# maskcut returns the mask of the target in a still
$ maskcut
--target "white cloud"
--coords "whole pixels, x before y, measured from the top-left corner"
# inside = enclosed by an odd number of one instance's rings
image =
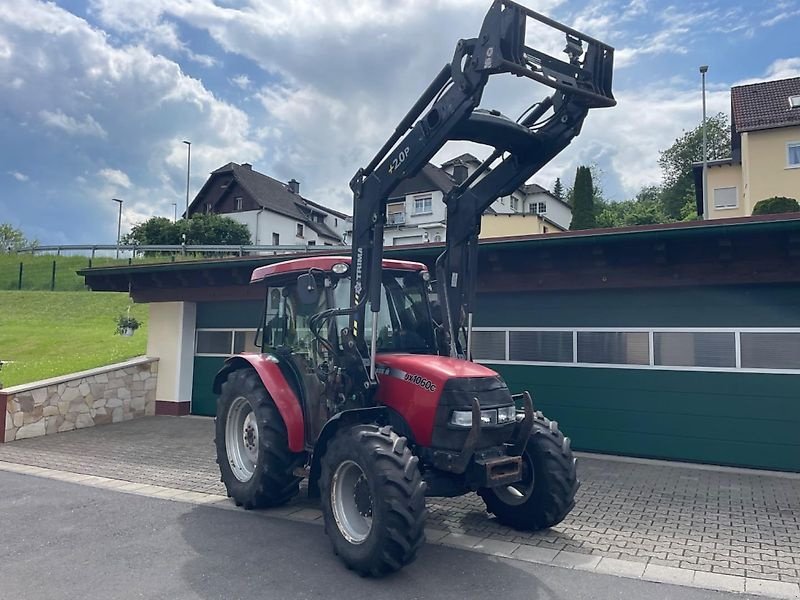
[[[0,36],[0,60],[5,60],[11,58],[13,53],[13,49],[9,41],[2,36]]]
[[[49,110],[41,110],[39,115],[43,123],[48,126],[63,130],[64,132],[75,135],[82,135],[106,138],[108,134],[105,130],[92,116],[88,114],[81,120],[75,118],[67,115],[60,110],[51,111]]]
[[[96,202],[105,212],[114,212],[108,201],[118,188],[125,189],[125,214],[137,218],[157,214],[172,215],[172,202],[185,195],[186,147],[180,140],[192,139],[192,192],[196,192],[209,171],[231,160],[257,162],[265,152],[246,113],[215,96],[202,82],[186,75],[177,63],[143,45],[115,45],[111,37],[76,16],[52,4],[27,0],[6,0],[0,4],[0,37],[14,47],[29,49],[15,55],[15,61],[0,61],[0,82],[24,81],[24,85],[3,87],[3,109],[14,123],[38,122],[62,135],[49,139],[46,150],[64,157],[55,163],[65,166],[61,181],[51,174],[52,198],[73,199],[72,214],[91,209],[87,203]],[[65,218],[54,227],[76,229],[67,235],[83,237],[86,228]],[[107,167],[111,161],[126,165],[126,173]],[[77,180],[66,164],[83,171],[83,180]],[[100,173],[100,177],[86,177],[87,173]],[[46,193],[36,201],[47,202]],[[39,161],[39,154],[28,157]]]
[[[774,61],[767,70],[765,77],[766,80],[774,80],[783,79],[800,76],[800,57],[791,57]]]
[[[127,189],[131,187],[131,182],[127,174],[120,170],[108,168],[104,168],[99,171],[98,174],[102,179],[113,186],[120,187]]]
[[[252,85],[252,81],[247,75],[241,74],[230,79],[231,83],[244,90],[250,89]]]
[[[22,182],[26,182],[29,181],[30,177],[29,176],[18,171],[8,171],[8,174],[18,181]]]

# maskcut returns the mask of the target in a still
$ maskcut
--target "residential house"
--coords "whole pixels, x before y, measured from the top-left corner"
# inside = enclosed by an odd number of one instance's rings
[[[708,218],[713,219],[730,217],[751,216],[754,207],[759,201],[776,196],[784,196],[800,200],[800,77],[733,87],[731,91],[731,111],[732,157],[708,162]],[[698,208],[702,214],[702,163],[695,163],[693,167]]]
[[[414,177],[404,180],[393,193],[387,205],[387,218],[384,234],[384,245],[391,246],[443,241],[445,237],[446,208],[443,199],[453,186],[465,180],[482,162],[470,154],[464,154],[444,163],[439,167],[429,163]],[[481,238],[498,237],[552,232],[566,230],[571,220],[571,210],[568,205],[537,184],[525,184],[510,196],[497,199],[483,214],[481,228]]]
[[[256,171],[247,163],[239,164],[231,162],[212,172],[206,182],[189,207],[189,216],[199,213],[222,214],[248,226],[253,243],[257,245],[317,245],[334,246],[343,245],[346,236],[352,230],[352,220],[350,216],[306,199],[300,195],[300,183],[294,180],[284,183]]]
[[[480,238],[488,238],[564,231],[568,229],[572,218],[571,207],[538,184],[524,184],[509,196],[498,198],[483,215]],[[474,156],[467,153],[443,163],[442,168],[455,180],[460,182],[472,174],[482,162]]]

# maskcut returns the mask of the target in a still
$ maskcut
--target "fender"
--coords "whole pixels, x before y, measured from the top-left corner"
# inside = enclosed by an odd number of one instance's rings
[[[327,421],[319,435],[314,448],[309,476],[308,493],[309,497],[320,497],[318,482],[320,475],[320,461],[326,450],[328,442],[332,439],[341,426],[356,423],[388,422],[389,418],[389,409],[384,406],[373,407],[345,410],[335,415]]]
[[[265,388],[275,404],[286,426],[289,450],[296,453],[303,452],[305,448],[304,420],[299,400],[282,373],[278,365],[278,360],[275,356],[268,354],[245,353],[226,359],[224,366],[215,377],[213,385],[213,390],[216,394],[220,393],[222,384],[230,372],[247,367],[253,368],[259,376]]]

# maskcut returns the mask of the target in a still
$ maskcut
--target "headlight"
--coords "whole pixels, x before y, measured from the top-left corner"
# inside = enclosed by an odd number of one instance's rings
[[[501,425],[513,422],[516,418],[516,410],[514,405],[497,409],[481,410],[481,425]],[[454,410],[451,416],[450,424],[459,427],[472,427],[472,411],[466,410]]]
[[[498,424],[503,424],[515,421],[516,419],[516,407],[512,405],[507,407],[499,408],[498,411],[498,416],[497,420]]]

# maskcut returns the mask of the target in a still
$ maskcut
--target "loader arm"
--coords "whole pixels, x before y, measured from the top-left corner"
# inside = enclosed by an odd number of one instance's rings
[[[513,191],[561,151],[578,135],[589,108],[614,106],[615,102],[611,91],[613,48],[509,0],[497,0],[490,6],[478,37],[459,41],[451,63],[444,66],[369,164],[357,172],[350,184],[354,197],[349,348],[358,357],[369,356],[368,379],[374,384],[377,327],[373,327],[370,341],[364,337],[367,302],[374,321],[380,309],[381,267],[386,206],[390,194],[404,179],[415,176],[449,140],[469,140],[496,148],[490,157],[465,181],[446,195],[447,213],[446,249],[437,262],[437,277],[443,309],[446,346],[442,353],[464,357],[469,350],[461,347],[456,334],[472,313],[476,271],[477,245],[481,214],[494,200]],[[531,79],[556,90],[537,104],[519,124],[507,119],[495,111],[476,111],[490,76],[505,73]],[[554,58],[526,44],[526,23],[530,18],[565,34],[567,61]]]

